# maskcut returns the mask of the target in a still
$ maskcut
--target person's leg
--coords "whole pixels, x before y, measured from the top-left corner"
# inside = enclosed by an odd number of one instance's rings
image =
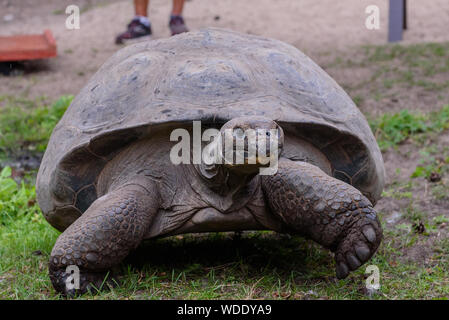
[[[148,10],[149,0],[134,0],[134,2],[135,12],[136,16],[147,16]]]
[[[173,4],[169,25],[172,35],[175,35],[180,33],[187,32],[188,30],[183,19],[182,14],[183,9],[185,0],[173,0]]]
[[[172,15],[177,16],[183,15],[182,14],[182,13],[184,5],[185,0],[173,0]]]
[[[126,41],[135,39],[151,35],[152,31],[151,30],[151,25],[149,20],[147,16],[148,14],[148,10],[149,0],[134,0],[135,16],[131,22],[128,26],[126,31],[117,36],[116,41],[117,44],[121,44]]]

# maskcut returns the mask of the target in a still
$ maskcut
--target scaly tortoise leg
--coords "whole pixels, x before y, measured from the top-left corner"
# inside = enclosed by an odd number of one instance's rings
[[[49,265],[50,278],[55,289],[65,295],[73,295],[91,290],[93,285],[98,289],[102,284],[109,269],[123,260],[131,250],[138,246],[158,209],[158,203],[159,195],[156,187],[152,185],[143,187],[137,184],[128,184],[99,198],[90,206],[86,212],[63,232],[57,240],[51,254]],[[66,284],[66,279],[70,276],[66,272],[66,267],[74,264],[80,269],[80,288],[68,290]]]
[[[334,252],[336,263],[336,274],[339,279],[347,277],[350,270],[355,270],[371,258],[381,242],[382,232],[380,223],[370,201],[355,188],[335,178],[331,177],[315,166],[304,162],[295,162],[285,159],[280,159],[277,174],[270,176],[262,176],[262,187],[270,207],[275,215],[279,217],[292,232],[308,237]]]

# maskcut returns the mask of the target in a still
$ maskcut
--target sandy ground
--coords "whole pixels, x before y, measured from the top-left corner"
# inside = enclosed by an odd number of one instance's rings
[[[114,44],[114,37],[123,30],[133,15],[132,1],[74,0],[0,0],[0,35],[8,35],[24,33],[39,33],[48,28],[54,33],[58,46],[58,57],[47,61],[41,61],[29,64],[25,75],[16,77],[0,77],[0,95],[9,94],[33,97],[45,95],[52,99],[64,94],[76,94],[107,58],[120,48]],[[330,53],[337,50],[347,51],[349,55],[352,47],[364,44],[381,44],[387,41],[388,0],[324,0],[320,1],[310,0],[187,0],[184,14],[190,29],[195,30],[209,26],[229,28],[235,30],[279,39],[292,44],[319,61],[320,53]],[[409,0],[409,29],[404,36],[404,43],[428,41],[449,41],[449,0]],[[171,5],[170,0],[152,0],[149,12],[153,27],[154,39],[168,37],[169,31],[167,26]],[[70,4],[77,4],[81,10],[81,28],[77,30],[66,30],[65,25],[65,7]],[[380,30],[368,30],[365,26],[365,7],[374,3],[380,7]]]

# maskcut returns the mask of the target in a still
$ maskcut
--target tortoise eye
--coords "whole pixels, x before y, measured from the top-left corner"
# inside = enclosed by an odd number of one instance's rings
[[[233,130],[233,135],[237,138],[241,139],[245,137],[245,133],[244,130],[238,127]]]

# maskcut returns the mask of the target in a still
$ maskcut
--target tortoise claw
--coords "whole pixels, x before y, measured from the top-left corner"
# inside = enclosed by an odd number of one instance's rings
[[[338,279],[343,279],[347,277],[349,273],[349,270],[347,266],[344,262],[340,262],[337,266],[336,271],[336,275]]]
[[[371,258],[379,246],[382,237],[381,234],[381,227],[377,217],[373,221],[370,217],[362,215],[350,228],[343,239],[338,245],[335,254],[336,266],[336,275],[339,280],[347,276],[349,272],[345,272],[348,268],[352,271],[357,269]],[[374,212],[373,207],[367,207],[370,211]]]

